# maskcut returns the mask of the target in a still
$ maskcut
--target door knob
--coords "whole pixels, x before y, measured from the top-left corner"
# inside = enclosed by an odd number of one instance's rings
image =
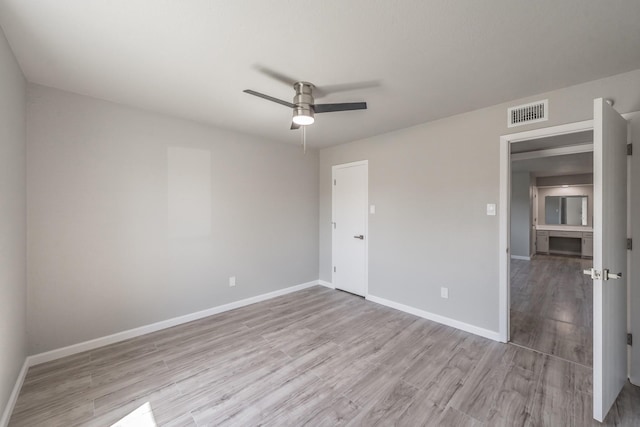
[[[622,273],[610,273],[609,270],[604,270],[605,276],[605,280],[614,279],[621,279],[622,277]]]
[[[362,240],[364,239],[364,235],[358,235],[354,236],[354,238]]]
[[[593,268],[587,270],[583,270],[583,274],[591,276],[592,279],[598,280],[602,279],[603,280],[617,279],[621,279],[623,275],[622,273],[610,273],[608,269],[605,269],[601,272]]]

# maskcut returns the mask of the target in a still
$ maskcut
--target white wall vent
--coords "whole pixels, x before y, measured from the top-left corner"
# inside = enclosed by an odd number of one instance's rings
[[[537,122],[548,121],[548,99],[546,100],[540,101],[508,108],[508,126],[509,128]]]

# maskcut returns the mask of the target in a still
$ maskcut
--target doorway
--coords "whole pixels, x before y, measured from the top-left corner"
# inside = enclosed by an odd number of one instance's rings
[[[593,132],[593,120],[586,121],[546,128],[533,130],[510,135],[503,136],[499,139],[501,144],[500,181],[499,230],[500,236],[499,279],[500,286],[499,291],[499,330],[500,340],[505,343],[510,341],[510,295],[509,288],[510,278],[511,246],[510,236],[511,232],[510,215],[511,173],[511,145],[520,142],[540,140],[544,149],[552,149],[554,145],[550,147],[544,143],[544,139],[576,134],[583,132]],[[555,147],[556,150],[564,150],[567,154],[571,154],[571,149]],[[533,234],[533,229],[529,234]]]
[[[593,288],[590,278],[584,276],[583,271],[592,268],[593,241],[593,130],[585,131],[511,143],[510,253],[510,342],[514,344],[591,368],[593,357]]]
[[[335,288],[361,296],[366,297],[368,292],[368,161],[361,161],[332,166],[332,282]]]
[[[573,133],[593,129],[594,177],[593,267],[583,272],[590,276],[593,288],[593,412],[595,420],[602,421],[615,401],[629,376],[627,364],[627,318],[628,314],[627,299],[627,188],[628,154],[627,137],[630,123],[612,108],[612,103],[600,98],[593,101],[594,120],[501,136],[500,141],[500,254],[499,258],[500,300],[499,326],[501,339],[507,342],[510,337],[509,295],[510,251],[509,209],[510,179],[510,145],[515,142]]]

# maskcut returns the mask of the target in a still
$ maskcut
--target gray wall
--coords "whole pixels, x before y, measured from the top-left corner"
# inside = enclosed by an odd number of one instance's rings
[[[530,257],[531,215],[531,199],[530,176],[529,172],[513,172],[511,182],[511,224],[510,237],[511,241],[510,245],[511,255],[513,256]]]
[[[318,241],[318,153],[312,149],[305,154],[299,146],[261,140],[162,115],[147,112],[39,86],[29,85],[28,130],[28,302],[30,352],[35,353],[57,348],[317,279]],[[237,287],[228,287],[228,277],[237,276]]]
[[[498,327],[498,216],[486,216],[486,204],[499,202],[499,135],[590,119],[593,115],[593,99],[599,97],[614,98],[618,112],[640,111],[640,70],[631,72],[447,118],[391,133],[321,150],[320,157],[320,279],[331,281],[331,165],[369,159],[369,201],[376,206],[376,214],[369,216],[369,292],[374,295],[495,331]],[[506,107],[549,98],[550,121],[510,129],[506,127]],[[441,300],[438,289],[444,285],[450,288],[449,300]]]
[[[565,188],[561,187],[538,187],[538,224],[542,225],[546,224],[545,211],[546,208],[545,197],[549,196],[587,195],[588,199],[587,201],[588,207],[587,226],[592,227],[593,225],[593,185],[588,185],[584,186],[573,186]]]
[[[3,34],[0,29],[0,415],[2,414],[26,356],[27,351],[26,338],[26,257],[25,200],[26,196],[25,169],[25,130],[26,82]]]

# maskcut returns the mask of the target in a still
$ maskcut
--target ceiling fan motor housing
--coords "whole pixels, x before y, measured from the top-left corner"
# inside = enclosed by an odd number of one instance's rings
[[[311,106],[314,104],[314,99],[312,95],[312,90],[314,85],[310,83],[300,81],[302,82],[295,82],[293,86],[296,92],[296,93],[293,99],[293,103],[295,106],[293,114],[294,117],[299,116],[305,116],[313,118],[314,116],[314,112]]]

